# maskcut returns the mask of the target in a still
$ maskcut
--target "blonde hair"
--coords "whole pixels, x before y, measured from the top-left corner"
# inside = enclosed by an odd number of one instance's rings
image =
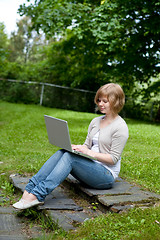
[[[95,96],[94,102],[98,105],[98,102],[99,98],[104,97],[106,97],[110,104],[111,108],[115,113],[119,113],[122,109],[125,103],[125,95],[122,88],[121,88],[119,84],[109,83],[108,83],[99,88]]]

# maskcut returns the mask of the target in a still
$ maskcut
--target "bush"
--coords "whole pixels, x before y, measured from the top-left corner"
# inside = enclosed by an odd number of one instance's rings
[[[5,101],[16,103],[34,104],[38,104],[39,102],[40,90],[40,86],[36,85],[31,85],[20,82],[17,83],[13,82],[4,81],[0,81],[0,85],[1,99]]]
[[[151,100],[147,102],[148,101],[137,101],[133,99],[126,99],[126,103],[123,110],[122,109],[121,115],[124,117],[135,119],[144,120],[149,121],[147,120],[156,121],[160,121],[160,116],[158,116],[158,114],[160,103],[159,101],[153,101]]]
[[[74,89],[54,87],[49,86],[45,86],[44,92],[43,105],[45,106],[70,110],[85,112],[94,112],[95,107],[94,102],[94,96],[95,94],[91,92],[75,91]]]
[[[95,110],[94,98],[95,94],[94,92],[84,91],[63,87],[51,85],[44,84],[43,100],[42,104],[47,107],[57,108],[77,111],[82,112],[90,112],[94,114]],[[0,99],[10,102],[30,104],[40,104],[40,98],[41,94],[42,84],[28,84],[24,82],[13,82],[5,80],[0,81]],[[155,102],[151,101],[146,102],[138,101],[134,99],[127,98],[124,108],[120,114],[123,117],[149,121],[160,121],[160,115],[159,111],[160,106],[160,102],[156,101]]]

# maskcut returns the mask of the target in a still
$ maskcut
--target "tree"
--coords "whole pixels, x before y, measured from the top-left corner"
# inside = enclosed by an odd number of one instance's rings
[[[30,60],[34,61],[36,57],[35,56],[36,49],[41,45],[43,41],[42,34],[37,34],[35,31],[31,30],[31,21],[29,17],[24,17],[24,18],[17,22],[17,24],[18,30],[11,33],[9,49],[10,49],[10,61],[14,62],[15,61],[19,62],[20,63],[26,63]]]
[[[95,53],[99,58],[101,69],[112,81],[117,81],[121,82],[128,87],[134,85],[135,80],[141,83],[148,83],[151,76],[156,76],[159,72],[159,55],[160,49],[159,38],[160,28],[159,30],[160,20],[160,4],[158,0],[135,0],[131,1],[125,0],[115,0],[93,1],[76,1],[40,0],[26,7],[25,5],[21,6],[19,10],[20,14],[25,14],[31,17],[34,29],[38,31],[41,29],[49,36],[53,36],[59,32],[62,36],[66,33],[66,29],[70,27],[71,31],[76,37],[78,42],[88,47],[88,52],[94,44]]]
[[[7,65],[8,51],[8,38],[6,33],[5,32],[5,26],[4,24],[0,22],[0,69],[1,77],[3,77],[3,73],[5,69],[6,63]]]

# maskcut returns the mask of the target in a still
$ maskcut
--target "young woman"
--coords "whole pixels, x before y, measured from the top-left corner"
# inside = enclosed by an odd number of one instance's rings
[[[101,87],[97,92],[95,98],[95,102],[98,108],[103,115],[95,118],[91,122],[88,129],[88,134],[83,145],[72,145],[73,149],[81,152],[95,158],[97,160],[92,160],[69,152],[64,150],[59,150],[52,156],[48,160],[42,167],[37,174],[32,177],[26,187],[22,197],[19,202],[13,204],[13,207],[19,209],[26,209],[38,205],[43,204],[46,196],[52,192],[56,187],[64,181],[69,174],[70,174],[87,186],[96,189],[108,189],[112,187],[116,178],[117,178],[120,171],[121,155],[128,138],[128,128],[125,122],[118,114],[124,106],[125,98],[122,88],[117,84],[110,83]]]

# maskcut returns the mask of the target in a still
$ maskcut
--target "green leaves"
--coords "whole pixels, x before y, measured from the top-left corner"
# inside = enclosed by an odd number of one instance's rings
[[[49,81],[53,81],[62,85],[83,88],[95,91],[101,85],[107,82],[117,82],[121,84],[126,92],[133,92],[133,89],[145,82],[149,86],[151,77],[157,77],[159,70],[159,54],[160,50],[159,37],[160,31],[159,27],[160,23],[160,5],[158,0],[135,0],[131,1],[125,0],[112,0],[99,1],[81,0],[77,1],[57,0],[35,0],[33,4],[20,5],[19,11],[21,15],[25,15],[31,18],[32,24],[32,28],[38,32],[43,31],[49,40],[53,45],[48,52],[48,57],[45,53],[43,63],[38,64],[45,66],[41,71],[46,73],[46,75],[41,76]],[[36,56],[35,51],[32,57]]]

